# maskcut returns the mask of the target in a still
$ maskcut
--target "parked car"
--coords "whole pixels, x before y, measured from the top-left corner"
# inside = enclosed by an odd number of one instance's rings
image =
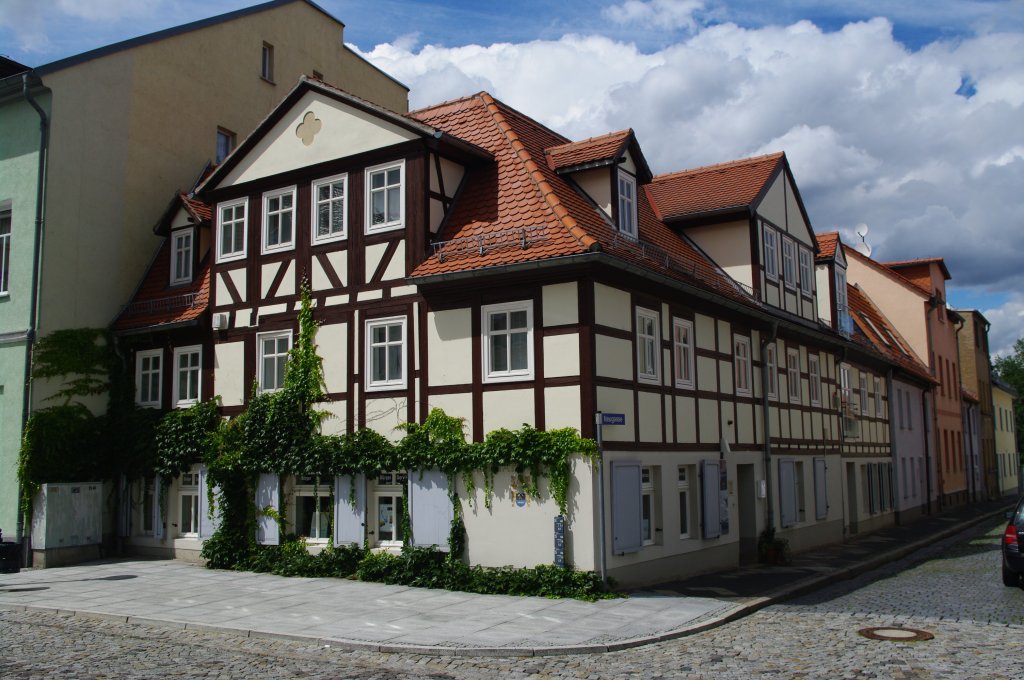
[[[1021,584],[1021,578],[1024,573],[1024,552],[1021,548],[1024,543],[1024,496],[1019,500],[1015,509],[1007,513],[1008,524],[1005,529],[1002,542],[1002,579],[1005,586],[1017,586]]]

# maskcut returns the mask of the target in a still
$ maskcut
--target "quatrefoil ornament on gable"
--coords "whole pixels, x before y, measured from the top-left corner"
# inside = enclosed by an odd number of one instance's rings
[[[313,142],[314,138],[320,131],[322,127],[322,121],[316,117],[312,111],[308,111],[303,117],[302,122],[296,128],[295,133],[305,146],[310,146]]]

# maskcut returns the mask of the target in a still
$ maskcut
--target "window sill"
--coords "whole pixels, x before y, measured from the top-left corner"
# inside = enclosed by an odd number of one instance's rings
[[[368,236],[380,233],[384,233],[401,230],[405,228],[404,220],[403,222],[379,225],[366,228],[364,233]]]
[[[365,391],[377,393],[384,392],[400,392],[407,389],[407,385],[404,381],[400,384],[371,384],[366,386]]]
[[[311,245],[314,247],[333,243],[342,242],[347,240],[347,233],[339,235],[319,238],[315,238],[311,241]]]
[[[529,373],[509,375],[488,375],[483,378],[483,382],[486,384],[495,384],[519,382],[528,382],[534,379],[533,371]]]
[[[271,246],[262,245],[261,250],[261,255],[272,255],[277,253],[291,251],[295,249],[295,242],[293,241],[288,243]]]
[[[217,264],[221,264],[244,260],[247,257],[245,252],[240,253],[235,253],[224,255],[218,254],[216,262]]]
[[[271,85],[272,85],[276,86],[276,82],[262,75],[261,74],[260,79],[260,80]]]

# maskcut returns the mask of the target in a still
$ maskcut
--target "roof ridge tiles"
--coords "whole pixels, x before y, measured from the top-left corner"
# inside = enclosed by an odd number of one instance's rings
[[[619,136],[624,136],[635,133],[632,128],[627,128],[620,130],[606,133],[601,135],[593,136],[587,138],[545,148],[545,155],[557,150],[564,149],[568,147],[587,144],[613,138]]]
[[[559,221],[580,244],[589,250],[599,247],[598,241],[583,229],[564,206],[553,188],[521,141],[502,110],[503,105],[486,92],[477,94],[483,102],[488,113],[493,119],[540,192],[545,203]]]
[[[679,170],[658,175],[653,178],[654,183],[661,180],[689,174],[695,174],[738,167],[744,165],[766,162],[770,160],[778,160],[784,157],[785,152],[781,151],[747,158],[728,161],[720,163]]]

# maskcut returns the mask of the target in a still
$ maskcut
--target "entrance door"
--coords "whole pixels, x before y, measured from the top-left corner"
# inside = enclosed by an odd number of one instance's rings
[[[402,527],[401,520],[403,513],[402,503],[403,499],[401,492],[396,493],[376,493],[375,500],[376,544],[380,546],[401,546],[404,528]]]
[[[847,509],[848,525],[850,534],[854,534],[858,533],[857,494],[856,469],[856,464],[849,461],[846,465]]]
[[[757,530],[755,477],[753,464],[739,464],[737,468],[737,503],[739,519],[739,559],[742,564],[757,561]]]

